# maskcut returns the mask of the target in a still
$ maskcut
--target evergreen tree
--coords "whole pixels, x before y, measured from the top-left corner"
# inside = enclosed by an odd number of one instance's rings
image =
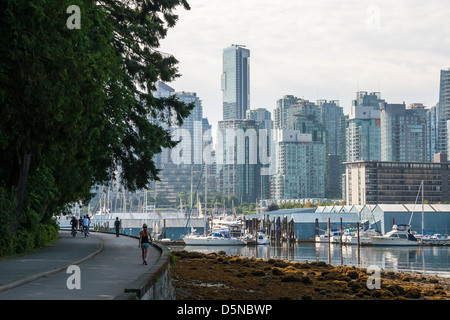
[[[0,2],[0,104],[1,108],[0,127],[0,188],[15,196],[14,212],[0,214],[12,216],[14,233],[32,221],[44,221],[74,201],[87,202],[90,198],[92,185],[109,183],[120,167],[120,181],[131,191],[145,187],[150,179],[158,179],[158,172],[152,158],[164,148],[176,146],[177,141],[172,141],[170,133],[157,122],[169,122],[169,114],[181,124],[193,108],[173,98],[157,99],[150,94],[158,80],[170,82],[178,77],[177,60],[172,56],[158,51],[159,43],[179,18],[173,11],[180,6],[190,9],[186,0],[137,0],[131,1],[109,0],[102,1],[76,0],[5,0]],[[80,29],[68,29],[68,7],[74,5],[80,8]]]

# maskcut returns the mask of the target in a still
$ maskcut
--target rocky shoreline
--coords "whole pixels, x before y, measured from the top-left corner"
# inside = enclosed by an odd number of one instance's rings
[[[172,253],[176,260],[171,271],[173,283],[177,300],[412,300],[450,300],[450,279],[416,273],[408,273],[388,271],[380,271],[379,288],[370,289],[367,282],[376,284],[376,280],[366,269],[347,266],[333,266],[321,261],[307,262],[293,262],[276,259],[260,259],[237,256],[228,256],[222,251],[205,254],[196,252],[174,251]]]

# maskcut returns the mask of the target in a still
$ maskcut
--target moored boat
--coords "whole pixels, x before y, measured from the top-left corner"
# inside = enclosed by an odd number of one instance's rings
[[[328,239],[328,231],[325,230],[325,233],[320,235],[316,235],[315,238],[315,242],[318,243],[325,243],[332,242],[332,239],[338,239],[335,237],[340,237],[340,230],[336,230],[332,229],[334,230],[330,230],[330,239]]]
[[[381,234],[374,229],[372,228],[361,228],[359,231],[359,244],[362,245],[368,245],[372,244],[372,240],[371,239],[372,236],[380,236]],[[355,229],[346,230],[346,232],[344,232],[343,239],[343,243],[347,244],[356,245],[358,244],[358,232],[355,227]]]
[[[263,232],[258,232],[256,238],[256,244],[259,245],[265,245],[270,244],[270,240],[267,234]]]
[[[391,231],[382,236],[370,236],[373,246],[413,246],[419,245],[417,239],[411,234],[410,229],[410,225],[403,224],[399,224],[393,226]]]
[[[420,241],[422,244],[431,245],[445,245],[450,244],[450,238],[447,236],[440,234],[434,234],[430,235],[426,235],[422,237],[421,237]]]
[[[242,239],[231,236],[229,230],[221,230],[215,232],[208,235],[204,235],[190,234],[182,238],[186,245],[207,246],[229,246],[246,245],[246,242]]]

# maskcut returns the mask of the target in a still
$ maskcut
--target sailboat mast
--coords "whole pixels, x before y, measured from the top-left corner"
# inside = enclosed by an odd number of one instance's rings
[[[207,213],[207,186],[208,182],[207,177],[208,177],[207,164],[205,164],[205,207],[204,205],[205,209],[205,217]]]
[[[422,235],[424,235],[424,180],[422,180]]]

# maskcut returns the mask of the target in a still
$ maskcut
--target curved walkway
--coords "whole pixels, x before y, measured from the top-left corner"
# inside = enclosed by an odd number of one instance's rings
[[[53,244],[35,253],[7,260],[0,260],[0,300],[90,300],[113,299],[124,292],[126,287],[145,273],[154,265],[160,256],[160,251],[153,247],[149,248],[148,265],[142,265],[141,250],[138,246],[138,239],[125,236],[116,237],[112,234],[90,232],[90,237],[80,236],[80,232],[74,239],[68,231],[60,231],[60,239]],[[75,276],[74,271],[67,272],[67,268],[73,264],[79,267],[79,276],[80,289],[69,289],[67,283],[76,283],[72,280]]]

